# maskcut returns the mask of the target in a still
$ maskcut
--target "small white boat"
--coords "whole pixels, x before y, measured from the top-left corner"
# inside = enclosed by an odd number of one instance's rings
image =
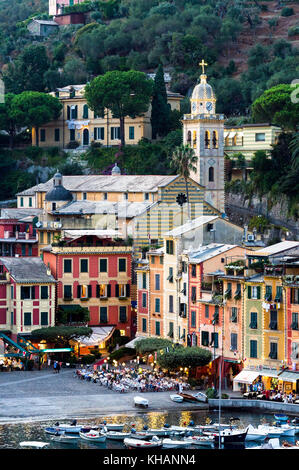
[[[180,403],[184,401],[184,398],[181,396],[176,394],[172,394],[171,396],[170,394],[170,397],[172,401]]]
[[[80,436],[74,435],[67,435],[63,433],[61,434],[55,435],[51,437],[51,440],[56,442],[65,443],[73,443],[77,441],[79,437]]]
[[[124,424],[120,424],[108,423],[104,422],[99,425],[101,429],[105,428],[109,431],[122,431],[124,427]]]
[[[288,424],[283,424],[280,426],[283,431],[282,436],[294,437],[296,433],[296,427]]]
[[[190,445],[194,445],[202,447],[208,447],[212,448],[214,445],[214,436],[208,437],[210,436],[191,436],[189,437],[185,437],[184,440],[188,442]]]
[[[124,439],[124,444],[127,448],[131,449],[138,448],[143,448],[147,449],[150,448],[161,448],[163,444],[161,439],[160,441],[155,435],[150,441],[141,440],[137,439],[129,438]]]
[[[23,441],[19,443],[19,446],[22,448],[28,448],[32,449],[35,448],[39,448],[41,449],[46,447],[49,446],[50,443],[49,442],[33,441]]]
[[[283,433],[283,429],[280,427],[276,427],[268,425],[258,425],[258,427],[257,429],[261,431],[266,433],[268,438],[279,438]]]
[[[91,431],[87,432],[80,432],[79,435],[83,440],[86,440],[92,442],[97,442],[95,443],[101,442],[105,442],[106,440],[106,435],[100,432],[96,431]]]
[[[144,398],[139,396],[135,396],[134,399],[134,403],[135,407],[138,406],[139,406],[147,408],[149,404],[149,402],[148,400]]]
[[[182,448],[187,447],[191,444],[187,441],[181,440],[175,440],[168,438],[166,438],[162,440],[163,444],[163,448]]]
[[[264,441],[267,436],[267,432],[260,429],[254,428],[251,424],[248,426],[248,430],[245,441]]]
[[[208,398],[206,394],[202,392],[199,392],[195,394],[194,397],[198,399],[196,400],[202,402],[206,403],[208,402]]]
[[[108,439],[121,441],[132,436],[131,432],[123,432],[113,431],[109,431],[105,433],[106,438]]]
[[[172,425],[174,426],[170,426],[169,430],[172,432],[181,433],[185,433],[189,432],[193,434],[195,429],[195,428],[187,426],[183,427],[184,426],[176,426]]]

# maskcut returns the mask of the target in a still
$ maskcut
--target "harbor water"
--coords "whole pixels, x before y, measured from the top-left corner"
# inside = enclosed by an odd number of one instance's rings
[[[193,421],[195,425],[203,425],[212,422],[218,423],[218,409],[213,411],[209,410],[193,411],[143,412],[128,414],[110,415],[83,419],[79,419],[77,424],[97,426],[105,420],[109,423],[120,423],[125,424],[124,431],[130,431],[132,424],[137,431],[142,430],[144,426],[154,429],[160,428],[167,424],[171,425],[184,426]],[[39,422],[32,422],[28,421],[15,424],[4,424],[0,425],[0,449],[15,449],[19,448],[19,443],[23,441],[35,441],[50,442],[49,449],[86,449],[90,448],[105,449],[120,449],[124,448],[123,442],[107,439],[105,443],[90,443],[79,438],[70,444],[65,444],[51,441],[51,436],[45,432],[45,428],[52,426],[58,421],[56,420]],[[221,415],[221,424],[229,423],[231,417],[237,417],[241,420],[236,422],[239,428],[251,424],[256,427],[260,424],[273,424],[275,420],[274,415],[268,414],[256,414],[244,412],[233,414],[233,411],[229,412],[223,411]],[[294,443],[298,437],[293,438],[284,436],[282,440]],[[254,447],[261,444],[254,442],[246,442],[245,447]],[[60,420],[59,424],[70,424],[72,420]],[[194,445],[189,447],[194,449]]]

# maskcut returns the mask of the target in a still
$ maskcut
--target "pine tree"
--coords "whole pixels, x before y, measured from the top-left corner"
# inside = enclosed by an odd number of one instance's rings
[[[159,136],[161,137],[165,136],[168,132],[168,124],[170,116],[171,111],[170,106],[167,102],[167,95],[166,88],[164,80],[164,73],[163,66],[160,64],[156,73],[154,83],[154,88],[152,102],[151,120],[152,130],[152,138],[155,139]]]

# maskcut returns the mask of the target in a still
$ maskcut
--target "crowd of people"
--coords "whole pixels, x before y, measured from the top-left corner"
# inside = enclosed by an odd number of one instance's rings
[[[0,371],[3,372],[14,371],[23,370],[24,368],[24,364],[19,360],[21,359],[18,360],[15,358],[12,359],[8,357],[4,357],[6,358],[0,358]]]
[[[89,366],[76,370],[74,375],[80,379],[97,383],[110,389],[124,393],[128,391],[147,392],[172,391],[182,392],[191,388],[187,381],[186,377],[176,376],[168,376],[162,372],[155,371],[148,369],[141,368],[137,369],[128,367],[118,368],[110,370],[99,370],[96,368],[92,370]]]
[[[257,383],[250,384],[247,392],[243,393],[244,398],[254,398],[266,400],[276,401],[286,403],[298,403],[299,399],[299,395],[293,390],[288,392],[283,392],[277,388],[273,389],[266,389],[262,381]]]

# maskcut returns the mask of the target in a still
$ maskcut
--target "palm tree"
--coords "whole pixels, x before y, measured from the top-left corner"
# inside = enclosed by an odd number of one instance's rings
[[[188,210],[188,219],[191,220],[190,213],[189,200],[188,179],[191,171],[196,172],[197,168],[196,166],[198,158],[195,154],[193,149],[188,145],[181,144],[181,145],[175,148],[172,155],[172,159],[170,164],[172,168],[173,168],[185,179]]]

